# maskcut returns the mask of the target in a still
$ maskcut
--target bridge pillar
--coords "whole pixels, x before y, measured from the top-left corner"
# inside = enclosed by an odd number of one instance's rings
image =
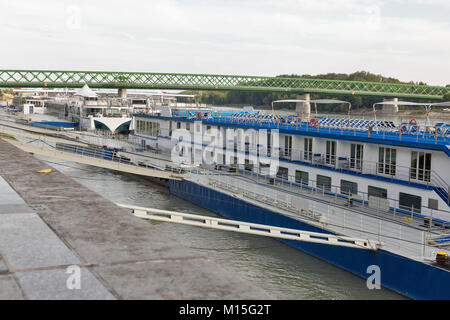
[[[386,104],[388,105],[383,105],[381,113],[384,114],[394,114],[398,112],[398,105],[396,104]],[[398,98],[386,98],[382,100],[385,102],[398,102]]]
[[[126,98],[127,96],[127,89],[125,88],[119,88],[118,91],[118,97],[121,98]]]
[[[309,102],[297,102],[296,105],[296,113],[302,114],[301,115],[302,117],[308,119],[310,118],[311,111],[311,107]],[[310,95],[311,94],[307,93],[302,95],[297,95],[296,99],[299,100],[304,100],[309,101],[310,99]]]

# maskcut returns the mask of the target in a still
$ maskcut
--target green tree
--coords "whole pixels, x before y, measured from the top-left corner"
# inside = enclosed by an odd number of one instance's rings
[[[199,94],[199,98],[202,103],[214,104],[237,105],[252,105],[258,107],[270,108],[272,101],[286,99],[295,99],[296,95],[295,93],[258,92],[254,91],[250,92],[240,91],[203,91]],[[425,85],[425,82],[403,82],[394,78],[372,73],[365,71],[359,71],[350,74],[336,73],[331,73],[315,75],[304,75],[288,74],[277,76],[280,77],[295,77],[332,80],[363,81],[391,83],[407,83]],[[328,99],[337,99],[351,102],[353,112],[354,111],[364,107],[371,108],[374,103],[380,102],[380,98],[367,96],[357,96],[345,94],[311,94],[311,99],[317,99],[321,98]],[[331,105],[321,105],[319,112],[324,112],[329,111],[346,113],[348,107],[344,106],[329,104]],[[295,103],[283,105],[283,109],[295,110]],[[446,96],[448,101],[450,97]],[[414,101],[414,99],[408,99]]]

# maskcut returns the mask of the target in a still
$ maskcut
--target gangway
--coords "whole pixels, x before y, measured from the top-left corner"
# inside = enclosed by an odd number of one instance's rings
[[[120,207],[131,210],[134,216],[144,219],[176,223],[186,225],[243,233],[282,239],[286,239],[313,243],[333,245],[376,251],[383,243],[374,240],[364,239],[321,233],[279,227],[218,218],[208,216],[196,215],[172,211],[141,207],[122,204],[116,204]]]
[[[0,125],[4,127],[8,127],[38,134],[47,134],[56,135],[63,134],[64,132],[53,130],[47,129],[40,127],[34,127],[26,124],[22,124],[15,122],[2,119],[0,119]]]
[[[28,139],[32,139],[57,143],[66,143],[69,141],[71,144],[79,146],[84,146],[88,144],[80,142],[68,140],[68,138],[58,138],[58,136],[52,136],[40,133],[35,133],[31,131],[26,131],[21,129],[17,129],[9,128],[8,126],[4,126],[0,122],[0,133],[16,137],[19,137]]]
[[[173,180],[183,180],[183,174],[178,174],[173,172],[161,170],[147,166],[145,166],[127,161],[121,161],[120,158],[114,159],[106,159],[102,157],[95,157],[92,153],[74,152],[70,150],[51,148],[47,146],[38,146],[10,139],[3,139],[18,148],[31,153],[54,158],[65,160],[112,170],[134,174],[144,176]]]

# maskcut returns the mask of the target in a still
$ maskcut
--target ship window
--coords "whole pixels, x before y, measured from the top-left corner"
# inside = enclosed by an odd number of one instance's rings
[[[358,191],[357,183],[350,181],[345,180],[341,180],[341,194],[351,195],[355,195],[359,192]]]
[[[153,136],[158,136],[160,132],[160,123],[153,123]]]
[[[291,157],[292,149],[292,136],[285,136],[285,142],[284,155],[289,158]]]
[[[288,180],[288,168],[283,167],[279,167],[278,170],[277,174],[277,178],[285,180]]]
[[[435,210],[438,210],[438,201],[437,199],[433,199],[429,198],[428,201],[428,208]]]
[[[267,156],[269,156],[270,158],[271,154],[272,138],[271,132],[267,132]]]
[[[148,135],[152,135],[153,137],[154,133],[154,127],[156,127],[154,123],[152,122],[147,122],[147,133]]]
[[[394,176],[396,172],[396,149],[381,147],[379,149],[378,169],[378,173],[392,175],[390,176]]]
[[[253,171],[254,166],[253,163],[251,163],[249,159],[245,159],[244,170],[249,171]]]
[[[387,199],[387,189],[380,188],[372,186],[368,186],[368,195],[369,197],[372,196],[376,197],[381,198]]]
[[[431,174],[431,158],[432,154],[430,153],[420,152],[416,151],[412,151],[411,154],[410,178],[422,181],[430,182]]]
[[[326,152],[325,163],[328,164],[334,165],[335,164],[336,154],[336,141],[326,141]]]
[[[304,141],[304,160],[311,161],[312,159],[312,138],[305,138]]]
[[[259,166],[259,173],[263,175],[269,175],[270,171],[270,164],[260,163]]]
[[[328,191],[331,191],[331,177],[321,175],[317,175],[317,179],[316,184],[317,187]]]
[[[140,133],[140,125],[141,121],[140,120],[136,120],[136,128],[135,129],[136,133]]]
[[[351,149],[350,164],[350,168],[356,169],[360,169],[362,168],[363,154],[363,145],[359,144],[351,144]]]
[[[186,130],[189,131],[190,131],[190,123],[186,123]]]
[[[140,134],[152,136],[157,136],[159,133],[160,128],[160,124],[152,122],[137,120],[136,125],[136,129],[138,134]]]
[[[308,185],[309,183],[309,173],[304,171],[296,170],[295,173],[295,182],[298,183],[305,185]]]
[[[181,127],[181,122],[177,122],[177,129],[180,129]]]
[[[422,212],[421,211],[421,197],[419,196],[404,193],[400,192],[399,195],[399,208],[418,213]]]

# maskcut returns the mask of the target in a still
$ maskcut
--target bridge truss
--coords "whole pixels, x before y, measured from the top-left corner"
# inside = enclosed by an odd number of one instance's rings
[[[251,76],[200,74],[162,73],[127,72],[81,71],[18,70],[0,70],[0,87],[12,87],[16,88],[29,87],[68,88],[78,88],[86,84],[93,88],[165,89],[192,90],[228,90],[273,92],[306,93],[341,94],[405,98],[442,99],[444,95],[450,94],[450,88],[446,87],[409,84],[403,84],[379,82],[349,81],[300,78]]]

